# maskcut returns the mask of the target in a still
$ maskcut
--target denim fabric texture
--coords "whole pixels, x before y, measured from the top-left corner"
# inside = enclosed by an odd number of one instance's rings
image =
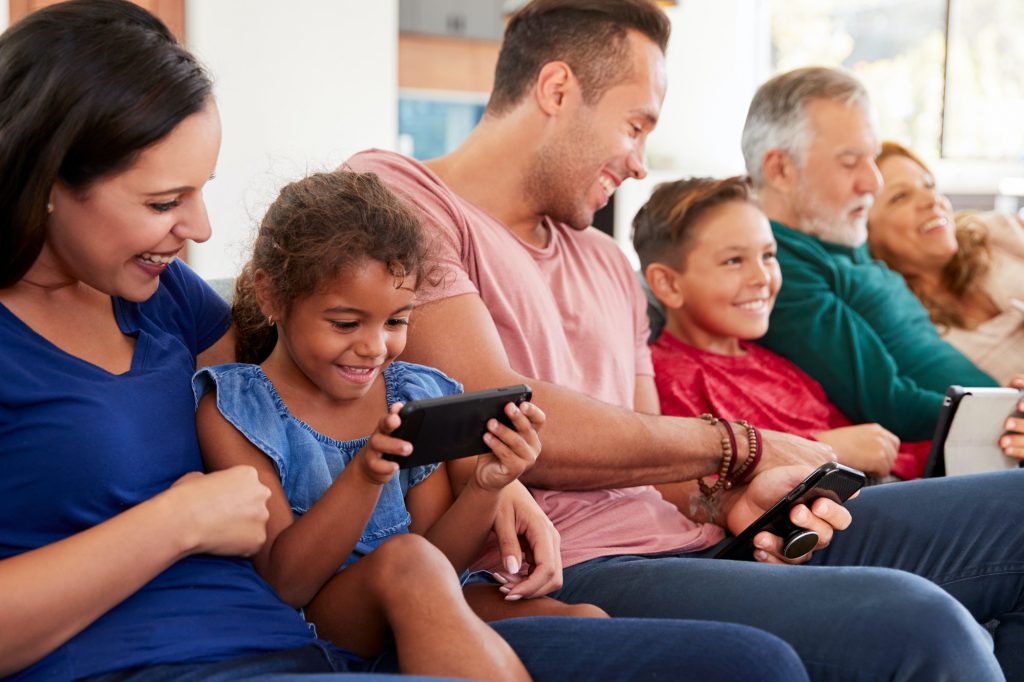
[[[592,602],[617,617],[697,618],[743,623],[771,632],[793,645],[814,680],[916,680],[931,682],[961,680],[1024,680],[1024,520],[1020,501],[1024,485],[1024,469],[984,474],[912,481],[867,488],[847,503],[854,520],[849,529],[836,533],[829,548],[815,553],[809,565],[792,566],[710,559],[716,548],[680,556],[609,556],[566,568],[563,588],[551,596],[571,603]]]
[[[734,624],[652,619],[584,619],[551,617],[509,619],[491,625],[514,649],[535,682],[583,682],[633,680],[684,682],[804,682],[808,678],[793,649],[776,637],[749,627]],[[237,680],[350,682],[355,680],[408,681],[444,679],[420,676],[399,676],[394,649],[370,662],[352,662],[327,643],[317,643],[298,649],[262,654],[208,664],[167,665],[123,671],[89,678],[86,682],[225,682]]]
[[[216,403],[221,414],[274,463],[293,512],[299,517],[312,507],[367,441],[368,437],[347,441],[339,441],[319,433],[291,413],[270,381],[258,365],[233,363],[203,369],[195,374],[192,382],[196,403],[209,391],[216,389]],[[375,510],[352,554],[340,568],[349,565],[395,535],[408,532],[410,517],[405,505],[405,494],[437,468],[435,464],[403,470],[383,487]],[[461,385],[437,370],[409,363],[393,362],[383,373],[386,389],[387,405],[381,405],[382,416],[395,403],[462,393]]]

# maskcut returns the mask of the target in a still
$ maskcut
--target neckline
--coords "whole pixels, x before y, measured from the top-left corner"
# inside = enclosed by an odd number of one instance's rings
[[[249,365],[266,384],[269,388],[271,396],[278,408],[289,418],[306,430],[318,440],[334,447],[341,448],[355,444],[361,447],[368,439],[371,434],[354,439],[344,440],[338,440],[319,431],[295,414],[288,406],[279,393],[276,386],[258,364]],[[389,411],[395,399],[394,385],[395,381],[394,373],[396,362],[394,361],[381,373],[385,383],[385,394],[386,410]]]
[[[128,328],[127,321],[124,317],[118,299],[114,297],[110,297],[113,315],[119,330],[123,335],[135,338],[132,356],[128,369],[124,372],[116,373],[70,353],[57,345],[34,329],[12,311],[0,301],[0,311],[13,322],[14,326],[36,343],[43,345],[46,349],[74,362],[79,365],[92,371],[98,372],[108,377],[126,377],[136,373],[143,354],[144,346],[148,346],[148,335],[138,328],[132,329]]]
[[[435,172],[423,162],[412,157],[388,150],[372,149],[373,152],[393,156],[408,162],[432,182],[461,203],[480,213],[495,225],[499,226],[520,245],[531,252],[541,256],[548,256],[554,253],[559,236],[559,232],[556,221],[546,215],[541,216],[540,222],[546,225],[549,236],[547,244],[542,247],[535,246],[525,241],[502,221],[474,202],[464,197],[452,188]]]

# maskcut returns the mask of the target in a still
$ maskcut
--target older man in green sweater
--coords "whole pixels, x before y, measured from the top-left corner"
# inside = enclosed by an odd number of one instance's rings
[[[763,344],[789,358],[822,384],[831,399],[856,422],[877,422],[904,440],[930,439],[948,385],[993,386],[997,383],[937,335],[927,313],[899,275],[871,257],[866,246],[867,213],[882,182],[873,160],[879,149],[867,93],[857,80],[838,70],[814,67],[784,73],[761,85],[751,104],[741,140],[746,166],[774,229],[784,281]]]

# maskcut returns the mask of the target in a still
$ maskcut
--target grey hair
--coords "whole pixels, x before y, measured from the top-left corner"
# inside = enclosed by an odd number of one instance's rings
[[[780,149],[794,157],[799,165],[803,165],[810,140],[810,133],[806,111],[807,101],[814,99],[824,99],[870,110],[870,103],[867,91],[857,79],[842,70],[823,67],[807,67],[780,74],[762,84],[753,97],[742,132],[741,145],[747,171],[754,186],[759,188],[764,185],[763,164],[765,155],[772,149]]]

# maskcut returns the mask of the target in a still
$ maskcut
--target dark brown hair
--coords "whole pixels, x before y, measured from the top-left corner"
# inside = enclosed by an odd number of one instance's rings
[[[44,8],[11,25],[0,37],[0,179],[0,289],[17,283],[36,260],[46,239],[48,193],[58,179],[74,190],[85,192],[93,182],[129,168],[142,150],[167,136],[183,119],[202,110],[211,95],[211,82],[202,68],[157,18],[128,0],[73,0]]]
[[[311,175],[284,187],[261,222],[251,257],[237,280],[232,315],[237,331],[236,353],[239,362],[260,363],[269,355],[277,341],[276,329],[268,323],[257,302],[254,278],[257,270],[263,271],[271,283],[278,304],[288,311],[296,301],[315,293],[326,282],[371,260],[386,264],[398,287],[411,277],[417,286],[428,276],[426,241],[416,214],[383,185],[375,174],[338,171]]]
[[[496,67],[494,85],[487,108],[488,113],[500,116],[521,100],[545,64],[561,60],[570,67],[581,85],[583,100],[590,105],[597,102],[606,90],[628,78],[631,72],[630,48],[627,42],[627,31],[635,30],[651,40],[664,52],[668,42],[671,26],[666,14],[651,0],[534,0],[514,14],[507,24]]]
[[[661,262],[679,269],[683,268],[696,223],[700,217],[714,207],[733,201],[742,201],[756,204],[749,180],[742,175],[719,180],[703,177],[697,177],[659,184],[646,203],[638,212],[633,221],[633,243],[641,262],[641,269],[645,270],[652,262]]]
[[[928,311],[933,324],[944,327],[971,328],[960,300],[971,288],[979,284],[991,265],[991,252],[988,228],[975,213],[965,211],[955,215],[955,236],[959,249],[944,266],[940,278],[941,287],[954,298],[930,295],[919,278],[910,273],[902,273],[909,287]],[[876,160],[876,165],[880,165],[887,158],[901,156],[911,160],[930,174],[930,169],[917,155],[904,146],[892,141],[885,141]],[[877,255],[885,261],[884,254]],[[890,267],[896,268],[893,263],[889,263]]]

